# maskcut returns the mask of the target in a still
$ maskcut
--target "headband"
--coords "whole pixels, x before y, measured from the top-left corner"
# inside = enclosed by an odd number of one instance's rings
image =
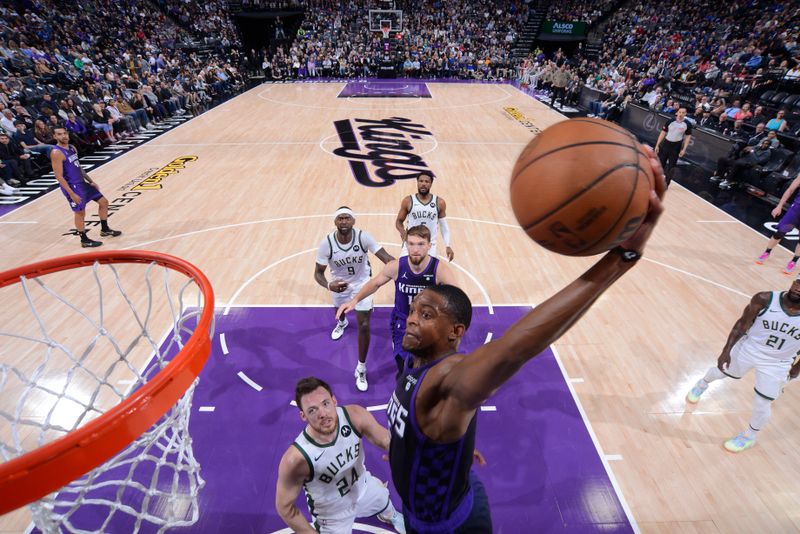
[[[346,207],[342,207],[335,212],[334,216],[335,218],[341,215],[348,215],[351,217],[355,218],[355,215],[352,210]]]

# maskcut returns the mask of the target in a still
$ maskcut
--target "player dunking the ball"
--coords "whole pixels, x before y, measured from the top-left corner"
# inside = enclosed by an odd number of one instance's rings
[[[53,130],[57,144],[51,151],[51,163],[55,177],[74,214],[74,221],[76,230],[80,238],[82,247],[99,247],[102,242],[89,239],[85,227],[85,206],[90,201],[96,201],[99,206],[99,216],[101,224],[101,230],[100,235],[104,237],[115,237],[121,235],[120,231],[111,229],[108,225],[108,201],[100,192],[96,184],[81,167],[76,149],[69,144],[69,134],[66,129],[58,127]]]
[[[301,419],[308,424],[284,454],[280,462],[276,492],[276,509],[286,524],[299,534],[342,534],[351,532],[356,518],[376,515],[380,521],[391,524],[401,534],[405,533],[402,515],[397,512],[391,502],[388,489],[381,481],[373,477],[365,466],[362,436],[381,449],[388,450],[389,433],[365,408],[355,405],[339,406],[328,384],[314,376],[299,380],[295,389],[295,399]],[[310,526],[295,504],[301,488],[305,491],[310,512],[314,520],[314,529]]]
[[[431,247],[429,255],[437,257],[437,235],[440,227],[448,260],[452,261],[454,254],[450,244],[450,231],[446,218],[446,203],[444,199],[430,193],[434,178],[432,174],[427,172],[421,172],[417,178],[418,193],[414,195],[409,195],[402,200],[401,205],[396,221],[396,227],[400,235],[403,245],[401,256],[407,255],[406,236],[406,222],[408,218],[408,228],[419,225],[427,226],[431,234]]]
[[[636,264],[662,211],[662,200],[666,186],[661,166],[650,149],[646,149],[655,178],[655,190],[651,191],[647,216],[631,238],[606,254],[584,274],[511,326],[502,337],[479,347],[470,354],[458,354],[459,345],[471,321],[472,307],[468,297],[458,288],[447,285],[436,285],[423,290],[412,302],[402,346],[410,355],[387,409],[391,435],[390,458],[393,483],[402,500],[407,532],[431,534],[484,534],[492,532],[491,515],[485,489],[471,471],[478,408],[528,361],[538,355],[576,323],[601,295]]]
[[[338,313],[338,307],[353,298],[372,275],[368,252],[372,252],[385,264],[394,259],[369,233],[354,228],[355,216],[352,210],[346,206],[341,206],[335,214],[334,220],[337,230],[326,236],[321,242],[318,248],[314,276],[316,282],[333,293],[334,310]],[[355,307],[358,324],[358,363],[355,371],[356,385],[360,391],[365,391],[369,388],[366,376],[366,362],[370,341],[370,317],[373,307],[372,299],[367,297],[357,301]],[[336,324],[331,334],[333,340],[340,339],[349,323],[345,317]],[[327,266],[331,269],[332,281],[328,281],[325,276]]]
[[[383,285],[392,280],[395,282],[395,300],[390,323],[394,356],[399,370],[403,368],[405,356],[402,346],[402,340],[405,333],[407,316],[412,300],[425,288],[439,283],[454,284],[455,278],[448,266],[429,254],[431,246],[429,229],[425,226],[420,225],[408,229],[406,239],[408,254],[386,264],[383,271],[366,283],[352,300],[340,306],[337,316],[341,319],[349,310],[357,309],[357,303],[373,294]]]

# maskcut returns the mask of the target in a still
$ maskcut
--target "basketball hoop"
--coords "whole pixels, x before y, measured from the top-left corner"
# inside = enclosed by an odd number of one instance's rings
[[[383,37],[383,39],[389,39],[389,37],[391,30],[390,24],[387,20],[386,22],[382,21],[380,30],[381,30]]]
[[[77,522],[92,509],[93,530],[108,531],[112,517],[129,516],[126,530],[132,533],[148,522],[163,529],[193,524],[199,516],[196,496],[204,483],[193,455],[188,427],[192,396],[197,379],[210,354],[214,315],[214,295],[210,282],[197,267],[179,258],[151,251],[108,251],[62,257],[0,272],[0,294],[7,314],[0,325],[0,342],[5,349],[0,368],[0,515],[29,503],[35,525],[44,532],[86,532]],[[172,320],[163,344],[152,336],[160,318]],[[139,502],[120,502],[125,494],[137,494]],[[196,291],[196,306],[188,306]]]

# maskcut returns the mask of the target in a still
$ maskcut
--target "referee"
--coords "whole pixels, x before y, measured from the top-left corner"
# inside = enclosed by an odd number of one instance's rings
[[[658,156],[661,162],[668,185],[671,179],[670,174],[671,169],[676,165],[679,158],[684,156],[690,140],[692,132],[692,126],[685,119],[687,112],[686,108],[682,107],[677,111],[675,119],[670,121],[665,125],[660,133],[655,146],[655,152]]]

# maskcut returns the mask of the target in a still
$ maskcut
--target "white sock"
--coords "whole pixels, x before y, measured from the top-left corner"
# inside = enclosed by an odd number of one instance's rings
[[[708,384],[716,380],[726,378],[726,375],[716,367],[713,367],[708,370],[706,374],[702,379]]]
[[[356,371],[359,372],[366,372],[366,367],[365,362],[363,362],[359,361],[357,364]]]
[[[754,395],[753,407],[748,430],[745,434],[749,437],[755,437],[755,433],[764,428],[769,420],[771,415],[771,409],[772,401],[769,400],[757,394]],[[752,432],[752,435],[747,433]]]
[[[755,439],[758,431],[754,430],[750,427],[748,427],[744,432],[745,437],[752,439]]]

